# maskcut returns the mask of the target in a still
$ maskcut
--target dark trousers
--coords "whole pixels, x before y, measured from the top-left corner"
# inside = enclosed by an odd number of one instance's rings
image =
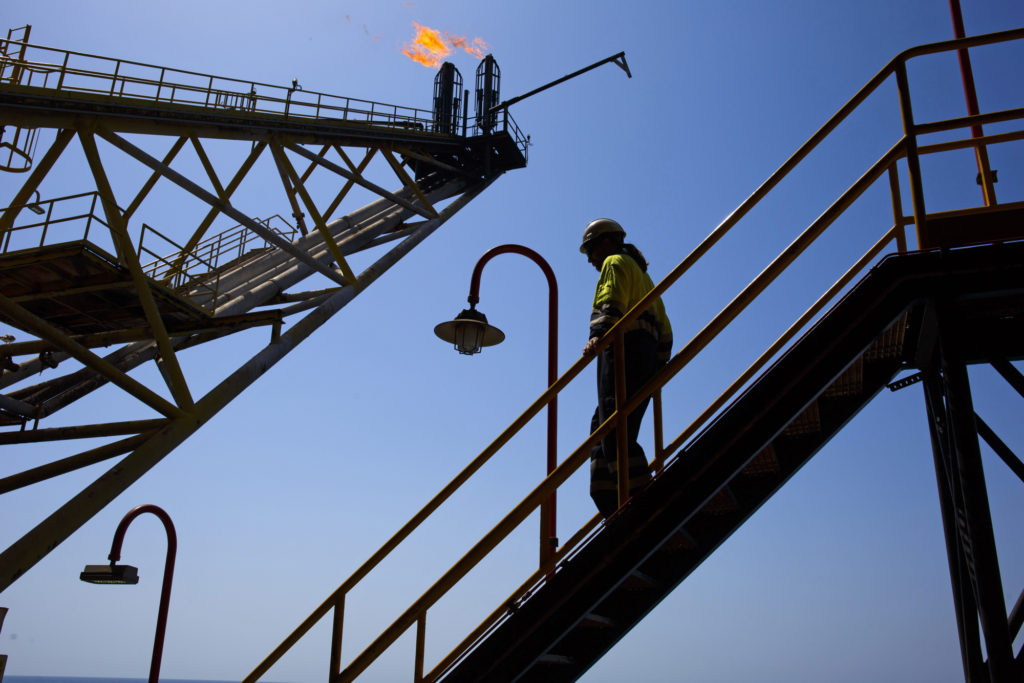
[[[591,475],[590,494],[601,514],[607,518],[618,509],[616,429],[614,429],[591,449]],[[627,400],[654,375],[661,365],[656,356],[656,342],[651,335],[643,331],[635,331],[625,335],[625,371]],[[649,397],[639,404],[627,418],[628,468],[629,487],[631,495],[650,480],[648,460],[637,440],[645,411],[649,402]],[[613,344],[602,351],[597,360],[597,378],[598,404],[591,421],[591,432],[595,431],[615,410],[615,365]]]

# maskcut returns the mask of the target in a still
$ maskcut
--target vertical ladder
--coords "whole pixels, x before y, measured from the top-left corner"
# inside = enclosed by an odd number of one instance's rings
[[[0,125],[0,170],[15,172],[26,172],[31,168],[33,155],[37,140],[38,129],[29,129]],[[6,39],[0,42],[0,83],[20,84],[24,70],[21,65],[24,61],[25,52],[28,42],[31,26],[26,26],[9,30]]]

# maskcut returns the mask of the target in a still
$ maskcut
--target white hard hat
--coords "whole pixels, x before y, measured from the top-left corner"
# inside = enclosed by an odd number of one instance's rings
[[[582,242],[580,248],[580,252],[586,254],[591,243],[603,235],[612,234],[617,234],[625,237],[625,231],[619,223],[611,219],[605,218],[600,218],[592,221],[588,224],[583,234]]]

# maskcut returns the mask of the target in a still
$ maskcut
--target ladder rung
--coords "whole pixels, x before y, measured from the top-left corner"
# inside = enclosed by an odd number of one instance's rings
[[[788,437],[794,437],[814,435],[819,435],[821,432],[821,421],[819,407],[817,401],[813,401],[798,415],[794,417],[784,429],[782,435]]]
[[[670,535],[665,542],[662,547],[668,550],[692,550],[697,548],[698,544],[692,535],[683,528],[679,528]]]
[[[592,625],[603,627],[612,627],[616,625],[616,621],[610,618],[591,612],[585,615],[581,623],[583,626]]]
[[[655,588],[660,586],[660,582],[653,577],[638,570],[633,570],[629,575],[623,587],[627,590],[636,590],[642,588]]]
[[[746,464],[741,473],[746,476],[757,476],[767,474],[773,474],[780,471],[780,464],[772,444],[768,444]]]
[[[726,486],[721,489],[701,508],[701,512],[712,515],[716,515],[727,514],[736,511],[739,507],[739,502],[735,495],[729,487]]]

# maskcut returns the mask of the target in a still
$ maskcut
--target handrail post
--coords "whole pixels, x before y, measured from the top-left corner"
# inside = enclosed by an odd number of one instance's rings
[[[93,193],[90,205],[89,215],[86,221],[86,226],[85,233],[82,240],[87,240],[91,226],[91,224],[96,212],[96,204],[99,198],[99,192]],[[51,211],[53,206],[51,203]]]
[[[110,95],[113,95],[115,91],[121,60],[116,60],[115,64],[116,64],[114,72],[111,76],[111,84]]]
[[[627,400],[626,389],[625,356],[624,334],[620,325],[616,330],[613,344],[616,424],[615,432],[616,452],[618,508],[621,508],[629,498],[628,451],[628,416],[624,408]]]
[[[45,242],[47,235],[49,227],[49,220],[43,222],[43,226],[41,232],[41,236],[39,246],[41,249],[45,244]]]
[[[332,683],[334,679],[341,671],[341,656],[344,614],[345,600],[345,593],[341,592],[334,604],[330,660],[330,673],[328,681]]]
[[[894,227],[895,225],[897,248],[899,253],[905,253],[907,250],[905,227],[903,221],[903,211],[898,174],[895,162],[888,169],[888,175],[890,186],[890,191],[893,213]]]
[[[426,612],[424,611],[417,620],[414,674],[414,683],[420,683],[423,681],[423,672],[425,644]]]
[[[62,88],[67,69],[68,60],[70,56],[70,52],[65,52],[64,60],[61,67],[60,74],[56,88],[59,92]]]
[[[11,82],[16,85],[20,84],[21,74],[25,70],[22,64],[26,60],[27,42],[27,38],[26,41],[22,43],[19,55],[12,70]]]
[[[655,472],[660,472],[663,467],[664,451],[662,395],[660,386],[652,395],[653,403],[654,439],[654,446],[655,450],[652,464]]]
[[[916,126],[914,122],[905,60],[901,60],[894,68],[897,81],[898,91],[906,148],[906,153],[911,190],[913,211],[916,228],[918,247],[922,244],[926,215],[920,164],[916,135]]]

